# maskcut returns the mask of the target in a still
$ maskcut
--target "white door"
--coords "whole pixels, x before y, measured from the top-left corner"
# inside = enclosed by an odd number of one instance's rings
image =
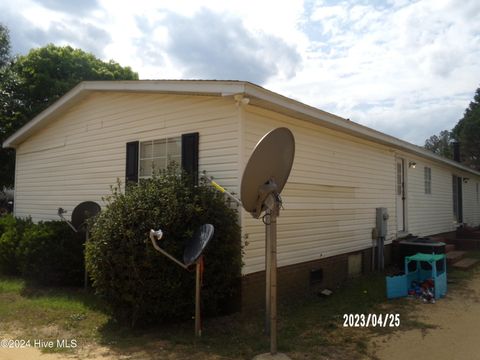
[[[398,158],[396,161],[396,213],[397,231],[402,232],[406,230],[405,225],[405,182],[404,184],[405,176],[404,172],[405,168],[405,163],[404,159]]]

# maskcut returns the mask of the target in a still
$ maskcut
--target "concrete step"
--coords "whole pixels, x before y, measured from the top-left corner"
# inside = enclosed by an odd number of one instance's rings
[[[456,247],[457,249],[466,250],[480,250],[480,240],[478,239],[457,239],[456,242]]]
[[[456,246],[453,244],[446,244],[445,247],[445,253],[448,253],[456,250]]]
[[[469,269],[478,263],[479,261],[478,259],[468,258],[464,258],[460,260],[452,265],[453,267],[461,270],[465,270]]]
[[[446,254],[447,262],[449,264],[453,264],[462,259],[466,253],[466,251],[462,251],[456,250],[454,251],[450,251],[450,252]]]

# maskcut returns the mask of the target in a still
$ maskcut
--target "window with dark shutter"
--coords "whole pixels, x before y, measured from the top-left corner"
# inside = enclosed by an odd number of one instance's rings
[[[194,185],[198,184],[198,173],[199,151],[199,133],[198,132],[194,133],[182,134],[182,157],[181,155],[182,163],[182,168],[191,176]]]
[[[133,142],[126,143],[126,168],[125,181],[126,185],[129,183],[138,183],[138,170],[139,148],[139,144],[138,140]]]

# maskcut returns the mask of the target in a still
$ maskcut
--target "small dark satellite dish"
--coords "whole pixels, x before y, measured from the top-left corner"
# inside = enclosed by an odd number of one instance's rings
[[[77,230],[79,232],[86,232],[86,221],[91,218],[97,215],[101,210],[100,205],[95,202],[91,201],[86,201],[77,205],[72,212],[71,221],[73,225]]]
[[[214,234],[214,229],[213,225],[209,224],[204,224],[198,228],[191,239],[187,242],[183,257],[184,264],[187,266],[194,264],[201,255],[207,245],[213,236]]]
[[[263,210],[256,208],[264,203],[259,198],[260,188],[272,180],[276,185],[275,193],[280,194],[289,176],[293,163],[295,151],[295,143],[293,135],[289,129],[283,127],[274,129],[262,137],[255,147],[243,173],[241,184],[241,199],[243,207],[249,212],[257,215]]]

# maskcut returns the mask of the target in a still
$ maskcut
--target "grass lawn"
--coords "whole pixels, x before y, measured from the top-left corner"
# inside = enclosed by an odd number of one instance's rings
[[[74,352],[89,346],[104,346],[115,356],[137,354],[139,358],[167,357],[171,359],[190,358],[193,354],[200,359],[245,359],[269,350],[269,339],[263,333],[264,314],[262,308],[256,312],[240,313],[204,321],[202,339],[196,340],[193,335],[193,321],[179,324],[166,324],[154,328],[132,329],[120,326],[112,321],[101,301],[91,294],[79,289],[58,289],[29,287],[20,278],[0,277],[0,335],[7,334],[17,339],[68,340],[75,339],[79,346]],[[368,344],[372,337],[397,330],[430,327],[413,316],[411,310],[417,301],[410,299],[387,301],[385,297],[385,279],[383,275],[371,274],[350,280],[328,297],[311,296],[298,301],[279,304],[278,342],[280,351],[287,353],[294,359],[321,359],[327,356],[339,359],[359,359],[368,354]],[[343,327],[343,314],[377,314],[400,313],[400,328],[353,328]],[[449,279],[453,280],[453,284],[449,284],[449,292],[471,276],[471,272],[449,272]],[[68,349],[54,347],[46,351],[72,351]],[[472,255],[480,258],[480,251]]]

